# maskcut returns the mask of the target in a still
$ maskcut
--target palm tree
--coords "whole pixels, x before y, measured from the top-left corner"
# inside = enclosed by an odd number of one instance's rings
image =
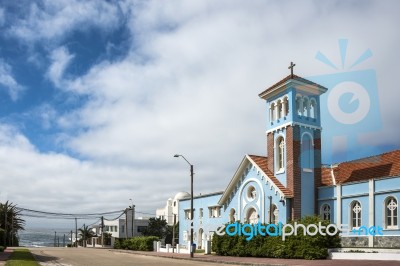
[[[0,203],[0,222],[1,234],[2,236],[0,240],[0,245],[7,246],[18,246],[18,240],[17,235],[19,230],[24,230],[25,221],[21,217],[21,210],[14,204],[8,201],[4,204]]]
[[[94,228],[89,228],[89,226],[82,225],[84,227],[79,229],[79,234],[82,238],[83,242],[83,246],[86,247],[86,240],[90,239],[96,235],[94,231],[92,229]]]

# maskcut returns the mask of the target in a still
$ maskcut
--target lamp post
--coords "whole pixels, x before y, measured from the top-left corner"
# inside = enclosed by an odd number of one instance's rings
[[[190,238],[190,244],[191,242],[190,251],[190,257],[192,258],[194,257],[193,252],[193,215],[194,217],[193,211],[194,213],[193,206],[193,170],[193,166],[183,155],[175,154],[174,157],[181,157],[190,165],[191,183],[191,213],[190,217],[191,219]]]

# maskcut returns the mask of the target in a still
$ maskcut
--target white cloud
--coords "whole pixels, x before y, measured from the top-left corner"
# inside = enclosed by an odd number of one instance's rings
[[[54,50],[53,50],[50,56],[51,62],[47,74],[48,78],[53,82],[56,87],[59,87],[63,84],[61,84],[63,77],[63,75],[66,69],[74,57],[74,55],[70,54],[67,48],[65,47],[60,47]]]
[[[69,205],[68,209],[77,212],[89,212],[94,208],[98,208],[97,203],[102,201],[103,208],[110,210],[117,210],[121,208],[121,202],[125,199],[117,199],[114,193],[127,197],[132,197],[129,187],[141,187],[140,181],[136,178],[139,174],[143,176],[148,175],[138,172],[134,172],[128,168],[104,166],[90,162],[80,161],[64,155],[51,153],[47,154],[40,153],[34,149],[27,139],[16,130],[8,126],[0,125],[0,159],[2,163],[2,172],[0,176],[0,182],[3,184],[1,190],[7,189],[9,199],[20,206],[38,209],[55,210],[61,212],[65,210],[63,206]],[[117,177],[119,182],[114,182]]]
[[[19,38],[28,42],[43,40],[56,40],[62,38],[74,30],[84,30],[93,26],[111,30],[118,24],[121,14],[118,6],[106,1],[90,1],[68,0],[44,0],[40,5],[35,2],[31,3],[28,12],[25,17],[17,19],[9,29],[8,34]]]
[[[2,60],[0,58],[0,88],[6,89],[10,97],[13,101],[16,101],[19,97],[21,93],[24,89],[24,87],[17,82],[12,75],[12,70],[11,66]]]

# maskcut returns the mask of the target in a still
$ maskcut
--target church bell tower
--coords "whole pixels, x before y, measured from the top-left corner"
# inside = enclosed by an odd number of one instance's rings
[[[259,94],[259,97],[266,101],[267,111],[268,115],[267,122],[267,146],[268,168],[281,183],[292,192],[293,196],[288,205],[288,217],[292,219],[297,219],[307,215],[313,215],[317,213],[317,206],[316,202],[317,196],[317,187],[320,186],[321,176],[321,130],[320,103],[320,95],[326,92],[327,88],[308,80],[293,74],[293,69],[295,65],[293,61],[289,67],[291,74]]]

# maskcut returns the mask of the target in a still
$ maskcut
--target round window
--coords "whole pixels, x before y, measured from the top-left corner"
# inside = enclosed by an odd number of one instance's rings
[[[247,191],[247,196],[249,200],[254,200],[256,198],[257,194],[257,192],[254,186],[250,186]]]

